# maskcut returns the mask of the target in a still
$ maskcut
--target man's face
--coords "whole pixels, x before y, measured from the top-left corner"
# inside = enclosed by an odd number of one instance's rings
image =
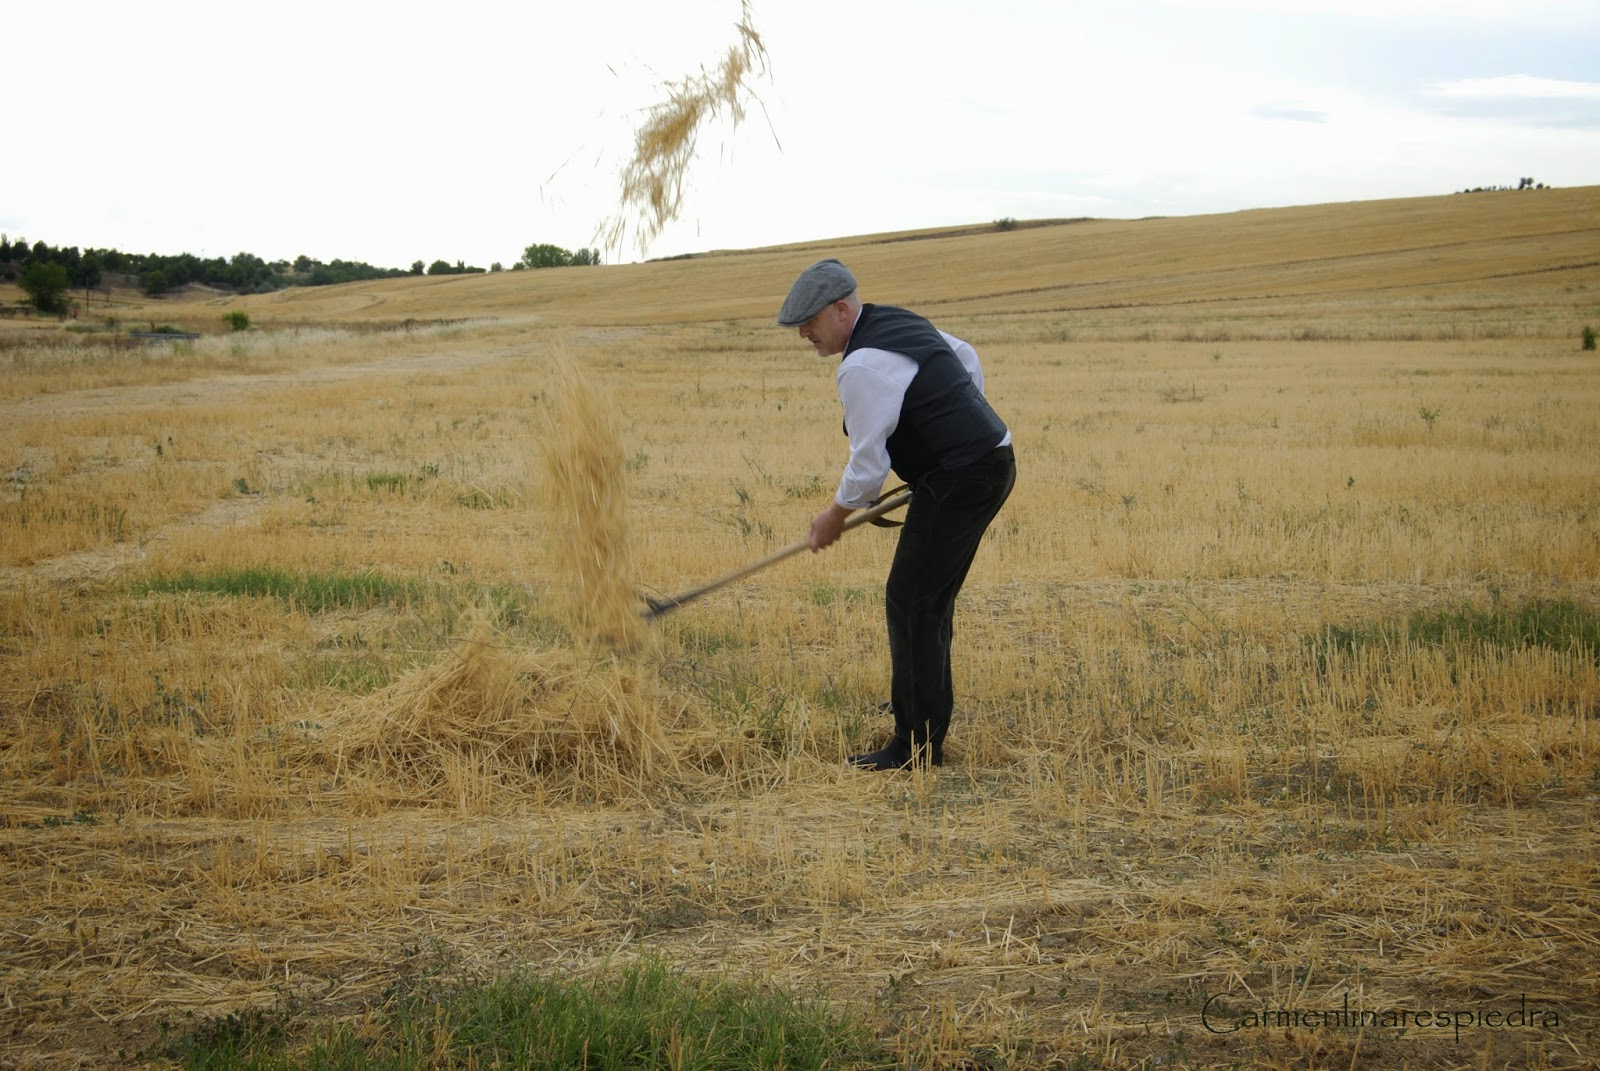
[[[812,344],[820,356],[828,357],[842,352],[849,339],[851,329],[853,325],[850,304],[844,300],[838,300],[825,307],[798,329],[800,336]]]

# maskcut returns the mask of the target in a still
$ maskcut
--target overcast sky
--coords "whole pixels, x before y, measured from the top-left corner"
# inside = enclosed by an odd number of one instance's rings
[[[1600,4],[1593,0],[1111,0],[753,0],[753,20],[769,51],[769,71],[751,84],[759,99],[737,130],[724,123],[703,131],[680,219],[649,246],[609,250],[607,261],[1009,218],[1139,217],[1446,193],[1530,177],[1554,186],[1600,185]],[[437,260],[512,264],[529,243],[597,246],[599,229],[618,209],[619,176],[635,127],[669,82],[716,63],[735,37],[739,0],[435,1],[289,0],[268,4],[93,1],[13,5],[4,18],[10,119],[0,171],[0,229],[14,239],[141,252],[358,260],[389,268]]]

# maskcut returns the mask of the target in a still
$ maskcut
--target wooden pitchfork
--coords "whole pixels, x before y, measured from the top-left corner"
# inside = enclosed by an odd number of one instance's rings
[[[648,595],[644,596],[648,608],[643,615],[646,619],[653,619],[803,551],[810,549],[809,539],[803,539],[742,568],[678,595],[659,599]],[[864,523],[876,523],[887,514],[908,504],[911,498],[911,491],[902,489],[881,498],[871,506],[849,516],[842,525],[845,532]]]

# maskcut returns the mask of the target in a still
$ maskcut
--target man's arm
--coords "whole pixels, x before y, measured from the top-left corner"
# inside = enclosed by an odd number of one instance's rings
[[[836,378],[852,450],[832,503],[814,518],[808,536],[813,551],[822,549],[839,540],[847,516],[876,499],[891,469],[886,440],[896,429],[905,392],[917,370],[916,362],[902,354],[862,349],[841,364]]]

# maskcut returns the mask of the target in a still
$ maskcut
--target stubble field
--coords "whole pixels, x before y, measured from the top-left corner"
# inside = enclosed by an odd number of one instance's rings
[[[899,1064],[935,1067],[1589,1067],[1600,1050],[1600,734],[1600,359],[1578,340],[1600,317],[1600,190],[1591,188],[845,241],[646,265],[423,279],[253,297],[89,304],[77,324],[0,326],[0,895],[0,1068],[174,1064],[225,1025],[292,1049],[332,1025],[377,1035],[396,996],[527,969],[558,979],[599,978],[639,958],[820,997],[863,1020]],[[569,363],[614,404],[634,584],[659,597],[692,587],[798,539],[831,492],[845,454],[831,365],[770,319],[794,273],[825,254],[846,260],[869,300],[912,306],[976,345],[1018,450],[1019,483],[975,563],[956,620],[958,709],[944,769],[884,776],[845,769],[842,756],[881,739],[888,682],[880,589],[894,534],[866,528],[659,619],[641,650],[619,654],[589,639],[544,494],[555,369]],[[197,342],[130,348],[117,336],[151,319],[209,333]],[[222,334],[230,310],[247,311],[252,330]]]

